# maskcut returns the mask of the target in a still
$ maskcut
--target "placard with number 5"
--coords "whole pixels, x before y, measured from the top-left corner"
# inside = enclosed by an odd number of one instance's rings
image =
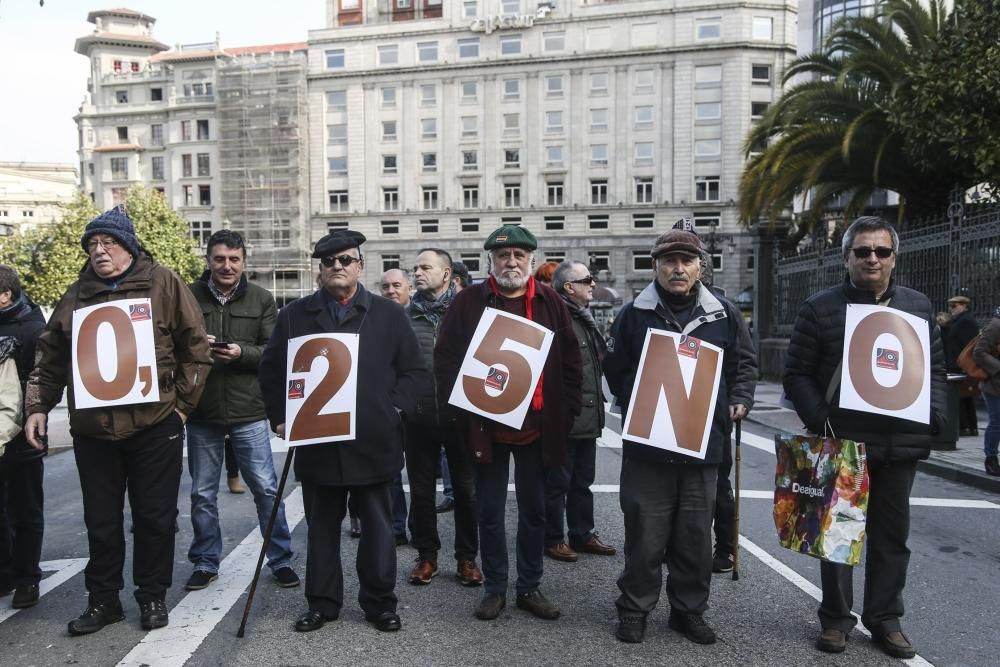
[[[288,342],[285,414],[285,439],[291,447],[355,439],[357,395],[357,368],[359,337],[355,334],[315,334],[293,338]]]
[[[450,404],[514,428],[522,428],[535,387],[538,382],[553,339],[553,332],[529,320],[492,308],[486,308],[474,333],[449,400]]]
[[[159,402],[159,396],[154,337],[154,321],[150,299],[127,299],[82,308],[74,311],[72,321],[72,368],[75,408],[78,409]]]

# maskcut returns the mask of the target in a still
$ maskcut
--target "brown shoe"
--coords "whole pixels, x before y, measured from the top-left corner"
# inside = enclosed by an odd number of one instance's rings
[[[577,554],[567,543],[559,543],[545,548],[545,555],[552,559],[564,562],[575,562],[579,559]]]
[[[589,539],[585,543],[578,545],[574,545],[573,549],[578,552],[586,553],[605,556],[612,556],[616,554],[616,549],[602,542],[597,533],[593,533]]]
[[[483,576],[480,570],[477,566],[475,560],[459,560],[457,563],[457,576],[462,586],[471,587],[482,585]]]
[[[237,475],[237,477],[227,477],[227,482],[228,488],[230,493],[235,494],[241,494],[245,493],[245,490],[241,483],[240,479]]]
[[[847,633],[841,631],[836,629],[829,628],[823,630],[821,634],[816,641],[816,648],[824,652],[831,653],[841,653],[846,649]]]
[[[415,566],[411,573],[410,579],[410,583],[416,585],[425,585],[430,583],[433,577],[438,574],[438,570],[437,561],[418,558]]]
[[[883,652],[893,657],[901,659],[909,659],[916,656],[916,651],[906,636],[901,631],[894,631],[878,636],[876,640]]]

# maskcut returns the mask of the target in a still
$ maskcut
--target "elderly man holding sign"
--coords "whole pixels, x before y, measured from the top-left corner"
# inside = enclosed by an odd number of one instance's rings
[[[381,631],[398,631],[402,625],[396,611],[396,558],[389,485],[403,466],[401,413],[412,414],[422,387],[431,382],[424,368],[417,340],[401,306],[366,290],[360,282],[364,264],[359,246],[367,240],[359,231],[335,230],[318,241],[312,256],[320,260],[320,290],[283,307],[261,360],[259,374],[267,416],[274,430],[296,448],[295,472],[302,485],[308,532],[305,592],[309,608],[295,622],[296,631],[313,631],[338,617],[343,604],[343,576],[340,551],[341,529],[349,493],[363,526],[358,549],[359,601],[367,620]]]
[[[619,579],[617,639],[626,642],[642,642],[648,616],[659,600],[664,553],[669,572],[666,589],[671,608],[668,625],[698,644],[712,644],[716,635],[703,619],[709,597],[712,568],[711,529],[716,492],[716,478],[731,420],[743,419],[752,400],[755,382],[739,375],[741,314],[731,302],[721,300],[699,282],[702,245],[694,231],[675,229],[660,235],[651,251],[656,267],[656,277],[633,302],[622,309],[612,326],[604,368],[609,387],[625,410],[624,417],[620,500],[625,522],[625,567]]]
[[[892,275],[900,242],[894,228],[881,218],[864,216],[854,221],[843,237],[844,264],[848,274],[841,285],[817,292],[802,304],[791,337],[783,380],[785,392],[809,431],[819,434],[827,433],[866,444],[870,491],[866,525],[867,551],[862,622],[886,653],[897,658],[912,658],[916,652],[901,630],[902,596],[908,566],[909,498],[918,460],[928,458],[932,435],[944,421],[946,380],[942,347],[933,308],[925,295],[895,284]],[[847,636],[857,621],[852,615],[853,591],[851,566],[823,561],[821,567],[823,597],[819,610],[822,632],[815,645],[822,651],[836,653],[845,650]]]
[[[434,355],[434,369],[441,398],[459,408],[459,428],[475,465],[476,490],[479,507],[479,527],[485,594],[474,614],[483,621],[497,618],[506,604],[508,573],[505,515],[510,457],[515,460],[515,490],[518,508],[516,605],[542,619],[557,619],[561,611],[540,592],[545,538],[545,468],[564,465],[567,455],[567,436],[581,407],[581,359],[568,310],[556,292],[530,276],[537,242],[531,231],[516,225],[505,225],[491,233],[484,245],[490,256],[490,279],[464,289],[455,297],[442,322]]]
[[[41,449],[46,433],[47,413],[59,403],[64,387],[69,387],[70,426],[81,485],[90,556],[84,577],[90,600],[86,612],[68,624],[71,635],[89,634],[125,618],[119,598],[125,555],[123,504],[127,487],[134,526],[133,578],[144,630],[167,626],[168,615],[164,600],[172,578],[177,501],[182,465],[184,422],[197,405],[212,363],[200,307],[179,276],[159,264],[143,249],[123,208],[115,208],[99,216],[86,226],[81,242],[90,259],[58,304],[37,344],[38,362],[30,376],[27,389],[25,430],[29,443]]]

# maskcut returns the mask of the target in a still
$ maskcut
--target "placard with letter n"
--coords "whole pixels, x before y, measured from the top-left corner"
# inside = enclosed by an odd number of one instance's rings
[[[622,433],[623,438],[676,453],[701,459],[705,458],[713,421],[724,355],[722,348],[690,336],[656,329],[648,329],[646,335],[624,427]]]
[[[296,337],[288,341],[285,409],[285,438],[290,446],[297,446],[351,440],[355,438],[357,402],[358,356],[359,338],[357,334],[338,334],[328,333]]]
[[[554,332],[534,322],[493,308],[486,308],[473,335],[449,399],[450,404],[514,428],[521,429],[552,342]]]
[[[881,414],[926,424],[930,423],[930,373],[931,365],[929,323],[920,317],[896,309],[873,305],[848,304],[846,313],[840,400],[839,407],[863,412]]]
[[[71,357],[74,397],[74,407],[78,409],[149,403],[160,401],[154,334],[154,322],[151,301],[147,298],[112,301],[75,310],[72,318]]]

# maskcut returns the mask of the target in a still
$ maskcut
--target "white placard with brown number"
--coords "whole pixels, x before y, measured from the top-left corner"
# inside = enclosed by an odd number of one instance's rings
[[[357,334],[336,334],[328,333],[296,337],[288,341],[285,425],[285,440],[291,446],[299,446],[353,440],[356,436],[357,384],[359,338]]]
[[[154,337],[154,319],[150,298],[112,301],[75,310],[72,317],[71,358],[75,408],[80,409],[151,403],[160,401]]]

